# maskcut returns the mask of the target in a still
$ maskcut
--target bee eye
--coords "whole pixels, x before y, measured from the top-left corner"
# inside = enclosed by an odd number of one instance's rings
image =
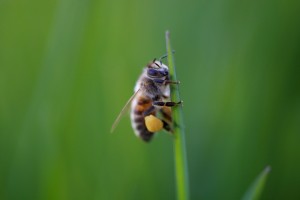
[[[148,75],[153,76],[157,76],[158,74],[157,70],[153,69],[148,69]]]

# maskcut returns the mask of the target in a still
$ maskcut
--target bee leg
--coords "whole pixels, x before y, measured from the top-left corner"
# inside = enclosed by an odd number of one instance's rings
[[[165,120],[162,120],[163,124],[163,128],[167,131],[172,133],[173,131],[173,130],[170,125],[170,124],[165,121]]]
[[[155,108],[156,107],[152,106],[143,112],[143,116],[147,116],[151,114],[155,109]]]
[[[167,85],[168,84],[180,84],[180,81],[177,81],[165,80],[163,84]]]
[[[171,107],[175,106],[180,105],[184,102],[181,101],[177,102],[167,102],[159,101],[155,101],[151,104],[154,106],[162,106]]]

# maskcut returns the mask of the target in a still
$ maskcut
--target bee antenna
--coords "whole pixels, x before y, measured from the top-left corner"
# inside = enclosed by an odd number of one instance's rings
[[[155,57],[152,62],[154,64],[159,68],[162,67],[160,66],[156,63],[157,59]],[[150,65],[149,63],[148,68],[151,68],[151,64]]]
[[[159,67],[158,68],[162,67],[160,66],[155,62],[154,63],[155,65]]]
[[[164,55],[159,58],[159,61],[162,65],[162,59],[166,58],[168,55],[169,54],[166,54]],[[172,53],[175,53],[175,50],[172,50]]]
[[[156,62],[157,59],[155,58],[154,57],[153,62],[158,68],[161,68],[161,66],[159,66]]]

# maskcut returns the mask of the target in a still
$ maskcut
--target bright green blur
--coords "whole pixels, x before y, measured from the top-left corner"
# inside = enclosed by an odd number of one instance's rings
[[[171,30],[172,47],[176,50],[175,57],[177,76],[180,81],[181,96],[184,103],[184,114],[190,182],[191,199],[240,199],[258,174],[269,164],[272,168],[261,199],[300,199],[300,42],[299,1],[240,1],[236,0],[192,1],[129,1],[63,0],[59,1],[17,0],[0,0],[0,200],[80,200],[84,199],[101,200],[163,200],[176,198],[172,136],[161,132],[150,144],[146,144],[134,136],[128,116],[123,118],[113,134],[109,133],[112,123],[132,93],[134,84],[144,65],[154,58],[166,54],[165,39],[165,30]]]

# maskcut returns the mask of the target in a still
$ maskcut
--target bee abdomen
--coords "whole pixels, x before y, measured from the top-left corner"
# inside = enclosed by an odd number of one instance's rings
[[[147,142],[150,141],[154,133],[147,130],[145,123],[144,117],[142,115],[140,116],[135,116],[133,127],[137,135],[142,139]]]
[[[139,97],[139,99],[138,97],[134,103],[133,101],[131,115],[132,126],[136,135],[142,139],[147,142],[151,140],[151,139],[154,134],[154,133],[147,130],[145,123],[144,112],[151,107],[151,99]]]

